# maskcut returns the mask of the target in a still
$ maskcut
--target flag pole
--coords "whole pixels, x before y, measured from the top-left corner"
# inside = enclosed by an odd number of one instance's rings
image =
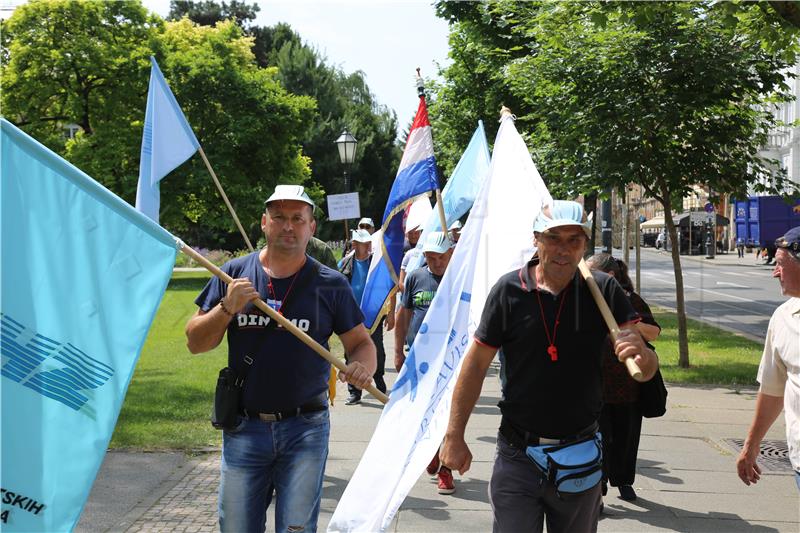
[[[346,365],[304,332],[298,328],[291,322],[269,306],[262,299],[254,300],[254,305],[312,349],[319,355],[342,372],[346,371]],[[180,250],[200,264],[227,284],[231,283],[234,279],[181,240],[176,238],[175,240]],[[364,388],[385,405],[388,401],[388,397],[377,389],[373,383]]]
[[[582,276],[586,282],[610,332],[613,341],[615,342],[620,331],[615,319],[607,303],[603,297],[591,272],[582,258],[578,266]],[[631,357],[624,360],[628,372],[633,379],[639,382],[644,381],[641,370]]]
[[[436,187],[436,201],[440,220],[443,233],[450,239],[447,226],[446,218],[440,188]],[[416,69],[417,74],[416,79],[417,90],[419,98],[425,99],[425,94],[424,83],[421,74],[421,70],[418,66]]]
[[[248,248],[251,252],[255,250],[245,231],[229,200],[222,187],[201,146],[199,148],[199,152],[216,186],[231,214],[239,230],[243,237]]]

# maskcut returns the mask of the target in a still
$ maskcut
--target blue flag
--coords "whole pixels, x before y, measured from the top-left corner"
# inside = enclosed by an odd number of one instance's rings
[[[479,123],[467,147],[441,193],[446,222],[449,226],[470,210],[489,171],[491,159],[482,120]],[[406,276],[412,272],[421,265],[424,258],[421,249],[429,233],[433,231],[441,231],[441,224],[438,209],[434,209],[424,226],[417,247],[421,252],[411,260],[406,267]]]
[[[159,222],[160,195],[159,181],[189,158],[199,149],[200,145],[174,97],[155,60],[151,57],[152,64],[141,149],[139,177],[135,207],[154,221]]]
[[[177,250],[172,236],[122,200],[7,121],[0,120],[1,191],[0,210],[2,253],[0,332],[2,419],[2,531],[69,531],[75,526],[105,454],[136,362],[172,271]]]
[[[410,130],[402,159],[385,208],[382,226],[382,245],[378,251],[373,245],[373,256],[361,301],[361,308],[365,316],[364,324],[369,329],[374,329],[382,315],[382,309],[396,287],[403,254],[404,233],[403,224],[403,210],[420,196],[438,188],[436,165],[433,150],[432,134],[425,99],[421,96],[416,116]]]

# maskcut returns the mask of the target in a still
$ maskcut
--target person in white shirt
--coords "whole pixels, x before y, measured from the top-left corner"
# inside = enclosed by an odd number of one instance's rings
[[[779,415],[783,408],[785,412],[786,434],[790,460],[795,473],[795,480],[800,491],[800,250],[800,226],[790,230],[775,242],[777,248],[776,261],[773,277],[779,278],[782,294],[791,297],[774,311],[768,327],[764,349],[757,377],[760,387],[756,403],[755,414],[742,450],[736,461],[739,478],[747,485],[758,483],[761,476],[761,469],[757,463],[762,439]]]

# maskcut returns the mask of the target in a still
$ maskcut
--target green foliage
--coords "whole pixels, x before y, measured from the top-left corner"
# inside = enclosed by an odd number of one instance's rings
[[[136,136],[118,127],[110,133],[108,123],[129,125],[140,116],[142,94],[146,94],[150,48],[160,28],[159,19],[149,16],[139,2],[83,2],[72,0],[32,1],[16,9],[10,18],[2,22],[2,103],[3,115],[52,149],[63,153],[67,144],[63,126],[74,123],[81,127],[85,136],[99,135],[110,154],[127,153]],[[103,178],[114,182],[123,178],[129,170],[125,162],[110,156]]]
[[[396,144],[397,120],[393,112],[377,103],[361,72],[346,74],[336,67],[329,65],[324,57],[302,41],[300,36],[285,22],[269,27],[250,26],[242,23],[244,33],[252,38],[252,50],[259,65],[265,68],[277,68],[277,79],[291,93],[312,97],[317,103],[316,110],[309,121],[303,144],[303,154],[309,158],[311,181],[320,187],[320,200],[324,200],[324,195],[345,192],[343,186],[343,168],[333,142],[345,128],[359,140],[356,160],[348,171],[351,183],[350,191],[359,191],[362,215],[380,220],[400,157],[400,149]],[[211,2],[193,4],[173,1],[170,17],[188,16],[197,23],[213,25],[230,16],[240,21],[251,20],[246,16],[247,10],[240,5],[238,14],[229,6],[223,8]],[[317,236],[325,240],[336,234],[339,223],[326,223],[324,217],[318,216]],[[409,89],[409,98],[413,97],[413,88]]]
[[[98,2],[77,0],[33,1],[18,8],[2,26],[2,103],[4,116],[78,166],[124,199],[133,204],[138,178],[139,158],[150,68],[149,55],[154,55],[252,240],[260,233],[259,222],[264,200],[276,183],[307,183],[310,177],[309,158],[302,153],[302,145],[315,115],[314,98],[290,94],[281,85],[276,68],[259,68],[251,51],[252,42],[234,22],[222,22],[215,27],[197,26],[187,20],[166,23],[147,13],[138,1]],[[196,155],[161,182],[161,224],[193,244],[234,249],[241,247],[243,242],[200,157]],[[75,123],[82,129],[74,139],[65,140],[63,127]],[[308,183],[317,196],[323,192],[318,185]]]
[[[276,69],[258,69],[250,50],[251,42],[233,22],[221,22],[213,28],[195,25],[187,19],[166,24],[156,57],[186,115],[238,214],[253,240],[260,233],[259,224],[264,201],[277,183],[304,183],[308,177],[308,160],[302,155],[300,145],[312,116],[314,105],[313,99],[290,94],[278,82]],[[233,248],[241,246],[241,238],[211,242],[202,237],[211,230],[223,235],[236,232],[233,222],[201,159],[195,157],[160,183],[162,199],[174,199],[169,209],[165,209],[167,202],[162,200],[162,222],[181,234],[209,245]],[[193,191],[193,196],[184,195],[187,189]]]

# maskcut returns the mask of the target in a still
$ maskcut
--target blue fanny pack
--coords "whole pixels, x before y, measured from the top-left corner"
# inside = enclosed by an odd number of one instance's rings
[[[563,493],[580,493],[595,487],[600,481],[602,477],[602,438],[599,432],[570,443],[555,445],[528,446],[525,453],[547,479],[554,485],[559,496]]]

